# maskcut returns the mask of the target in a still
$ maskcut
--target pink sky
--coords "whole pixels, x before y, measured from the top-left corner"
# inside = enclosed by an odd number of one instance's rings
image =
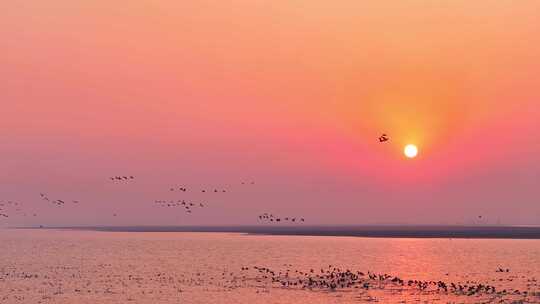
[[[304,216],[313,224],[370,224],[379,223],[440,224],[471,223],[540,224],[540,3],[536,1],[368,1],[344,0],[337,3],[319,0],[277,1],[183,1],[163,0],[105,1],[29,0],[0,3],[0,148],[0,200],[15,200],[39,212],[39,218],[10,218],[10,224],[254,224],[260,212]],[[181,198],[207,202],[209,208],[192,216],[154,208],[153,200]],[[223,196],[204,197],[199,194],[173,195],[166,190],[177,184],[194,189],[225,186],[231,191]],[[55,198],[79,199],[81,206],[54,209],[38,199],[41,191]],[[129,185],[111,184],[107,177],[114,175],[137,175],[137,180]],[[418,144],[420,156],[407,161],[401,151],[406,143]],[[376,139],[383,132],[391,136],[391,142],[380,145]],[[256,186],[241,187],[243,180],[256,180]]]

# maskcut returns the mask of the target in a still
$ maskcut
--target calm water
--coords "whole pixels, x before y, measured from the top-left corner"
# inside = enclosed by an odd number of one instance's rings
[[[540,240],[402,239],[338,237],[282,236],[261,236],[219,233],[177,233],[109,232],[44,230],[0,230],[0,303],[361,303],[368,302],[391,303],[513,303],[540,303],[540,287],[536,280],[540,278]],[[253,266],[268,267],[276,271],[297,270],[308,272],[312,269],[320,269],[329,265],[357,271],[383,273],[409,280],[440,280],[465,284],[466,281],[492,285],[500,289],[527,291],[527,295],[500,295],[492,294],[458,295],[435,290],[425,291],[388,284],[368,289],[343,288],[335,291],[280,287],[253,270]],[[508,268],[508,273],[495,272],[499,267]],[[249,271],[242,271],[242,267],[250,267]]]

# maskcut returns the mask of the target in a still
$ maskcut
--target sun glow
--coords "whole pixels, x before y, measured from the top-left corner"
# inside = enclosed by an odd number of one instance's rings
[[[411,144],[409,144],[405,146],[404,151],[405,156],[409,158],[414,158],[416,157],[418,153],[418,149],[415,145]]]

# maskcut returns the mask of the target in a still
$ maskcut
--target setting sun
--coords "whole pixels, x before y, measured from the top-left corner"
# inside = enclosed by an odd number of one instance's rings
[[[414,158],[416,157],[418,153],[418,149],[415,145],[411,144],[409,144],[405,146],[404,151],[405,156],[409,158]]]

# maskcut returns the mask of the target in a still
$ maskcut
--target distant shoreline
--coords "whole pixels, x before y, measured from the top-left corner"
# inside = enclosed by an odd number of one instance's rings
[[[370,226],[247,226],[82,226],[60,227],[19,227],[15,229],[45,229],[78,230],[110,232],[210,232],[233,233],[242,233],[254,235],[324,236],[337,236],[383,238],[453,238],[476,239],[540,239],[540,226],[420,226],[390,225],[378,226],[372,225]]]

